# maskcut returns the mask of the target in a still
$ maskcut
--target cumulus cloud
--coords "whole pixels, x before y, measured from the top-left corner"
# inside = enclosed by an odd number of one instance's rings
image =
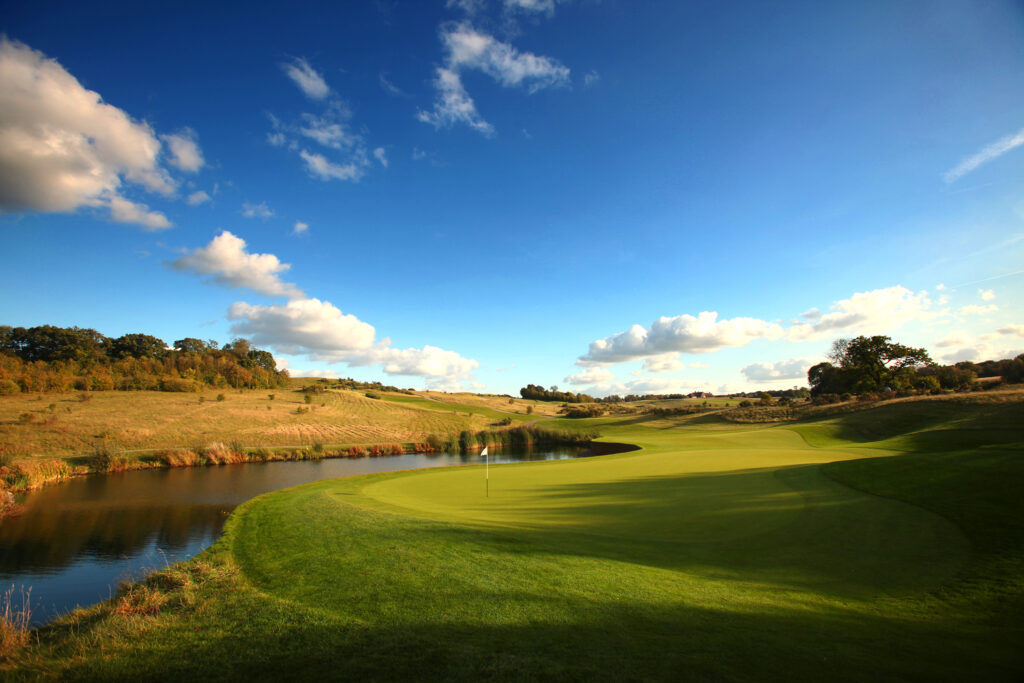
[[[742,368],[741,373],[750,381],[758,383],[797,379],[806,379],[807,371],[816,361],[799,358],[795,358],[784,361],[778,361],[773,363],[765,362],[755,363]]]
[[[86,89],[56,61],[23,44],[0,37],[0,209],[10,211],[70,212],[82,207],[107,208],[114,220],[135,223],[152,230],[171,226],[164,215],[146,210],[122,197],[120,190],[124,182],[133,183],[148,191],[172,196],[177,186],[159,161],[162,145],[155,132],[144,122],[136,121],[120,109],[104,102],[98,93]]]
[[[579,373],[565,377],[564,382],[574,385],[587,385],[611,381],[615,379],[613,373],[604,368],[598,367],[589,367]]]
[[[879,334],[912,320],[929,321],[949,311],[931,311],[932,302],[924,291],[916,293],[901,286],[859,293],[834,303],[825,314],[815,308],[808,310],[786,327],[774,322],[748,317],[719,320],[717,312],[703,312],[696,316],[688,314],[657,319],[647,328],[637,324],[625,331],[591,343],[588,351],[576,362],[581,365],[604,365],[639,359],[649,359],[671,353],[701,354],[714,352],[726,347],[742,347],[758,339],[798,341],[830,337],[841,331],[855,330],[870,334]]]
[[[297,235],[304,234],[308,230],[309,226],[307,223],[300,221],[296,221],[293,226],[293,234]]]
[[[1018,324],[1010,325],[997,329],[996,332],[1001,335],[1011,335],[1024,337],[1024,325]]]
[[[282,263],[274,254],[248,253],[244,240],[225,230],[217,236],[207,245],[187,252],[167,265],[180,272],[189,272],[202,276],[219,285],[229,288],[242,287],[271,296],[298,298],[305,296],[294,284],[283,282],[279,275],[290,269],[290,265]]]
[[[308,98],[315,100],[322,100],[330,94],[330,89],[322,75],[312,68],[305,58],[297,58],[290,62],[281,65],[285,73],[300,89]]]
[[[993,301],[996,297],[994,290],[990,289],[987,290],[983,289],[979,289],[978,291],[980,298],[984,301]]]
[[[351,366],[379,365],[385,373],[396,375],[412,375],[461,381],[468,381],[473,370],[479,367],[478,361],[464,358],[455,352],[428,345],[421,348],[395,349],[388,338],[377,342],[375,328],[350,314],[346,314],[329,302],[312,298],[294,300],[278,305],[252,305],[241,302],[233,304],[228,313],[232,333],[249,338],[253,343],[288,355],[307,354],[312,360],[333,363],[346,363]]]
[[[373,155],[377,160],[380,164],[386,168],[388,165],[388,160],[387,156],[386,151],[383,147],[378,147],[373,150]]]
[[[210,196],[206,191],[199,190],[188,195],[187,199],[187,203],[192,206],[197,206],[211,200]]]
[[[1024,129],[1006,136],[982,149],[976,153],[964,159],[953,168],[944,174],[945,183],[952,183],[982,165],[997,158],[1023,144],[1024,144]]]
[[[213,283],[230,288],[243,287],[271,296],[282,296],[291,299],[283,304],[255,305],[244,302],[235,302],[228,311],[231,333],[248,339],[254,344],[281,354],[294,355],[304,354],[314,361],[362,366],[377,365],[387,374],[421,376],[440,385],[459,387],[474,380],[471,372],[479,367],[478,361],[465,358],[455,352],[429,345],[418,348],[394,348],[390,339],[377,339],[374,327],[353,315],[344,313],[330,302],[306,297],[295,285],[281,281],[280,275],[291,267],[273,255],[248,253],[245,241],[224,230],[207,245],[188,252],[167,264],[176,270],[206,277]]]
[[[1009,348],[995,345],[987,341],[979,341],[955,347],[953,351],[944,354],[941,359],[947,363],[954,363],[962,361],[970,361],[975,362],[987,360],[997,360],[1016,357],[1024,351],[1024,347]]]
[[[247,218],[268,218],[274,215],[274,212],[269,208],[265,202],[254,204],[248,202],[244,202],[242,208],[242,215]]]
[[[254,344],[272,348],[276,351],[291,355],[308,354],[318,360],[335,361],[356,353],[369,351],[374,346],[375,330],[372,326],[349,314],[345,314],[331,303],[313,298],[292,300],[285,304],[269,305],[252,305],[242,302],[233,303],[228,313],[228,319],[232,321],[231,333],[249,338]]]
[[[291,129],[303,136],[313,140],[326,147],[338,150],[342,150],[355,148],[363,142],[362,137],[350,130],[348,122],[351,118],[351,113],[348,108],[336,102],[323,115],[317,115],[305,113],[300,116],[301,123]]]
[[[473,70],[484,72],[505,87],[525,87],[530,94],[544,88],[566,86],[569,81],[570,69],[553,59],[519,51],[510,45],[478,31],[466,22],[444,28],[441,37],[445,53],[444,65],[437,68],[434,83],[438,95],[432,111],[418,111],[417,118],[438,128],[449,127],[458,123],[465,124],[486,135],[494,134],[493,126],[481,117],[473,100],[466,91],[461,78],[463,72]]]
[[[834,334],[839,330],[853,328],[874,330],[876,334],[913,320],[926,320],[935,316],[930,310],[932,302],[924,291],[915,293],[901,285],[854,294],[849,298],[833,303],[828,313],[809,316],[816,308],[802,315],[812,321],[796,324],[789,328],[787,336],[794,341],[823,338]]]
[[[580,357],[579,362],[584,365],[591,364],[615,363],[675,352],[696,353],[709,353],[728,346],[744,346],[757,338],[778,339],[785,333],[779,324],[743,317],[718,321],[718,313],[705,311],[696,316],[688,314],[674,317],[662,317],[654,321],[648,330],[640,325],[633,325],[629,330],[591,343],[587,354]]]
[[[161,136],[168,146],[170,156],[169,163],[180,170],[188,172],[196,172],[206,163],[198,146],[196,132],[190,129],[185,129],[178,133]]]
[[[645,359],[642,365],[642,371],[657,373],[684,369],[686,364],[679,360],[679,353],[670,353],[662,355],[650,357]]]

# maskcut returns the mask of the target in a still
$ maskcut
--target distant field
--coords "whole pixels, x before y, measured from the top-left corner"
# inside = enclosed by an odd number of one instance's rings
[[[491,467],[490,498],[484,498],[481,467],[388,474],[320,482],[262,496],[237,509],[218,544],[194,562],[161,573],[112,602],[71,616],[40,633],[41,644],[23,653],[10,675],[85,678],[286,677],[375,679],[744,680],[1019,680],[1024,669],[1024,465],[1024,402],[971,396],[937,400],[910,400],[784,425],[734,425],[708,415],[665,418],[630,416],[553,423],[601,429],[607,440],[637,443],[644,450],[599,458]]]
[[[382,399],[372,399],[357,391],[331,391],[313,396],[312,403],[305,403],[303,394],[294,390],[241,391],[223,390],[198,394],[158,392],[92,392],[88,401],[82,401],[77,394],[23,395],[0,397],[0,445],[17,457],[68,457],[87,453],[103,440],[117,449],[149,449],[203,445],[213,442],[241,441],[244,446],[298,446],[319,442],[332,445],[423,441],[430,432],[442,435],[468,429],[481,430],[489,427],[506,415],[471,405],[458,407],[401,394],[381,394]],[[226,400],[216,401],[217,394],[223,394]],[[515,420],[526,421],[525,414]]]

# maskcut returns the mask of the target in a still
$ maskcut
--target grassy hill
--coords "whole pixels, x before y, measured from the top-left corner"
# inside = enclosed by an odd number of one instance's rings
[[[7,673],[15,677],[120,678],[403,678],[785,680],[1016,680],[1024,670],[1024,458],[1024,401],[984,396],[908,401],[782,425],[734,425],[709,414],[651,419],[650,415],[553,422],[568,427],[599,428],[607,440],[637,443],[643,450],[608,457],[491,467],[490,498],[483,497],[482,467],[406,472],[314,483],[256,498],[235,511],[220,542],[194,561],[161,572],[103,605],[76,613],[39,632],[39,644],[17,653]]]

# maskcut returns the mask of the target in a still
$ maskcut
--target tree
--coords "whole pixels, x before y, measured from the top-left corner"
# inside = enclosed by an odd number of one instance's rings
[[[191,353],[202,354],[207,351],[208,347],[206,342],[196,338],[183,338],[185,339],[176,340],[173,345],[176,350],[183,353]]]
[[[156,358],[162,355],[166,349],[164,341],[147,334],[136,333],[124,335],[109,342],[107,346],[107,354],[114,359],[120,359],[129,357],[138,358]]]
[[[808,380],[812,388],[812,395],[852,392],[869,392],[890,389],[896,390],[913,386],[915,367],[934,365],[926,349],[905,346],[894,342],[887,336],[859,337],[850,340],[840,339],[833,342],[829,355],[831,361],[813,366],[808,372]]]

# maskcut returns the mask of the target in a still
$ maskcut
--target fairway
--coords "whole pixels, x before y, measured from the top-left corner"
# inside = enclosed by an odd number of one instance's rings
[[[153,617],[125,617],[103,605],[44,630],[38,661],[19,670],[78,676],[252,676],[260,678],[288,675],[386,679],[415,678],[756,680],[881,679],[908,680],[1012,680],[1021,670],[1021,583],[1019,442],[937,453],[910,450],[925,432],[943,432],[960,449],[981,423],[1004,427],[1000,441],[1019,438],[1020,404],[960,406],[922,402],[911,407],[921,419],[903,419],[915,429],[896,451],[895,422],[881,419],[890,406],[800,425],[748,428],[691,418],[645,420],[610,418],[596,421],[607,440],[637,443],[640,451],[591,458],[491,467],[490,497],[484,497],[483,467],[383,474],[319,482],[261,496],[236,510],[221,540],[191,566],[214,577],[196,585],[155,577],[150,585],[170,587],[170,602]],[[843,439],[867,423],[879,433]]]

